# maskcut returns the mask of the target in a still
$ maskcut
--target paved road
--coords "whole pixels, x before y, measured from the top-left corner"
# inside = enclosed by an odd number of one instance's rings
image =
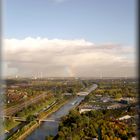
[[[8,108],[4,110],[4,114],[7,116],[10,116],[19,111],[22,110],[22,109],[27,107],[31,105],[32,104],[36,103],[40,100],[48,96],[48,95],[44,93],[42,94],[41,94],[28,100],[23,102],[24,103],[18,104],[16,105]]]

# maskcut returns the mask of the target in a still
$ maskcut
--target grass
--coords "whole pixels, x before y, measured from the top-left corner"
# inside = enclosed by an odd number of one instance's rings
[[[44,103],[44,101],[38,104],[39,105],[35,104],[31,106],[32,107],[27,108],[20,112],[18,114],[19,117],[25,117],[26,118],[30,115],[34,115],[34,114],[39,112],[40,111],[44,108],[46,107],[56,100],[56,98],[51,98],[49,101],[48,99],[46,103],[46,100]]]
[[[48,111],[40,113],[40,119],[46,118],[47,117],[51,114],[56,111],[62,106],[69,100],[72,98],[68,98],[70,99],[63,99],[58,102],[58,103],[53,106],[52,105],[52,109],[51,107]],[[31,122],[22,128],[21,129],[21,130],[17,132],[7,140],[15,140],[20,136],[24,135],[26,131],[29,131],[32,126],[35,125],[40,125],[36,123],[38,122],[34,121],[31,121]]]
[[[32,109],[24,109],[24,110],[20,112],[19,117],[21,116],[26,118],[30,115],[33,115],[41,110],[45,107],[46,107],[57,99],[54,98],[52,98],[46,102],[43,102],[35,108],[31,110]],[[21,123],[17,121],[15,121],[12,119],[6,119],[4,122],[4,129],[9,131],[10,130],[15,127],[19,124]]]
[[[34,125],[36,124],[36,121],[33,121],[29,123],[20,129],[21,130],[13,134],[14,135],[7,139],[10,140],[15,140],[19,138],[19,136],[20,136],[26,132],[26,131]]]
[[[4,122],[4,129],[9,131],[10,130],[15,127],[19,124],[21,123],[19,122],[17,122],[12,119],[6,119]]]

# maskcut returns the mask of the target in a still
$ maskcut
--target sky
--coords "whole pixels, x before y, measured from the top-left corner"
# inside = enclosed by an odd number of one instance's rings
[[[91,76],[95,77],[101,75],[106,77],[111,76],[111,77],[124,76],[136,76],[136,27],[137,5],[136,0],[64,0],[5,0],[3,4],[4,6],[3,18],[4,28],[4,74],[8,76],[12,75],[25,76],[40,76],[40,75],[48,77],[53,76]]]

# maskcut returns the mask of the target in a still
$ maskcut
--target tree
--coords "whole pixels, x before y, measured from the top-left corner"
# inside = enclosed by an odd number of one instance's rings
[[[119,93],[116,93],[115,98],[118,99],[122,97],[123,96]]]
[[[29,115],[26,119],[28,123],[29,122],[34,121],[36,118],[37,117],[33,115]]]

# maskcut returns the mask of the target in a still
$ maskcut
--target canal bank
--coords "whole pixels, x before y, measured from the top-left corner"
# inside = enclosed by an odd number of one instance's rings
[[[42,121],[32,121],[26,125],[18,131],[13,135],[10,137],[6,139],[8,140],[22,140],[24,139],[33,131],[39,126],[41,125]],[[59,108],[65,104],[70,100],[74,97],[72,97],[68,99],[63,100],[65,99],[62,99],[57,102],[45,112],[43,113],[39,119],[42,120],[47,117],[51,114],[58,110]]]
[[[55,136],[57,134],[58,130],[59,122],[56,120],[60,120],[61,117],[67,115],[69,113],[69,109],[70,110],[78,105],[84,98],[85,97],[75,97],[75,98],[71,100],[67,103],[64,105],[59,109],[48,117],[46,118],[49,120],[55,120],[52,122],[44,122],[37,128],[28,136],[27,136],[26,140],[33,140],[38,139],[45,140],[45,137],[48,136],[52,135]],[[74,103],[76,104],[73,104]]]

